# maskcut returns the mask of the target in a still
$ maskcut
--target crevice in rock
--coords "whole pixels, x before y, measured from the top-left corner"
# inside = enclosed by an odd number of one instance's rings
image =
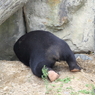
[[[22,14],[24,23],[25,29],[25,33],[27,33],[27,24],[25,15],[24,8],[23,6],[22,11],[23,16]]]
[[[94,55],[95,53],[95,14],[94,16]]]

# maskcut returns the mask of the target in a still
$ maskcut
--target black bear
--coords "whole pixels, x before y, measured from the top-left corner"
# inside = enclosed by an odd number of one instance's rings
[[[69,66],[70,71],[80,71],[81,68],[78,66],[74,55],[67,43],[61,39],[57,37],[53,34],[47,31],[39,30],[35,30],[37,31],[32,31],[26,34],[19,38],[17,42],[15,43],[14,47],[14,51],[19,60],[26,65],[30,67],[34,75],[39,76],[37,77],[41,77],[42,75],[42,69],[44,65],[45,65],[48,70],[48,76],[51,81],[52,81],[56,80],[59,76],[59,74],[58,74],[53,70],[52,69],[52,68],[54,65],[56,61],[66,61]]]

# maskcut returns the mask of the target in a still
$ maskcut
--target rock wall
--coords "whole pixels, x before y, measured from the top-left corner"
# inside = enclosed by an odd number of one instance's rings
[[[12,60],[13,59],[15,55],[13,51],[13,46],[15,42],[21,35],[25,34],[25,28],[22,13],[22,9],[21,9],[18,11],[3,23],[0,27],[0,60],[4,59],[5,60]]]
[[[10,17],[11,15],[24,6],[24,4],[28,2],[28,0],[0,0],[0,25]]]
[[[94,4],[95,6],[95,1],[93,0],[33,0],[29,2],[28,2],[24,8],[24,10],[26,18],[27,26],[27,30],[28,32],[32,30],[40,29],[43,30],[47,30],[53,33],[57,36],[67,41],[67,42],[70,46],[74,52],[83,52],[94,51],[94,32],[94,21],[95,9]]]
[[[65,40],[69,45],[74,52],[90,52],[88,51],[94,52],[94,33],[95,27],[94,29],[95,23],[95,0],[29,0],[29,2],[23,6],[25,7],[23,8],[18,11],[0,26],[0,42],[2,45],[0,46],[0,50],[1,56],[0,54],[0,59],[12,59],[13,55],[14,57],[13,50],[13,45],[15,42],[19,37],[27,32],[34,30],[47,30],[53,33],[57,36]]]

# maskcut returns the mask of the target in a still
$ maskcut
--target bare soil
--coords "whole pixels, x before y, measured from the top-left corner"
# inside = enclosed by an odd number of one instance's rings
[[[70,72],[68,66],[65,62],[57,62],[54,68],[60,75],[59,79],[61,80],[57,81],[51,82],[46,82],[40,78],[39,78],[32,74],[31,69],[23,65],[21,62],[17,61],[11,61],[1,60],[0,63],[0,95],[95,95],[90,93],[91,91],[94,92],[94,89],[92,89],[92,85],[95,86],[95,59],[94,55],[88,55],[94,59],[92,60],[85,60],[77,59],[78,63],[82,68],[81,72]],[[67,83],[65,83],[64,79],[66,79]]]

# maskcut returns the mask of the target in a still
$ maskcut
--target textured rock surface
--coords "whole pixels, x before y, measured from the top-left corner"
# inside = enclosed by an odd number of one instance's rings
[[[74,52],[83,52],[94,51],[94,24],[95,6],[95,1],[93,0],[42,0],[33,0],[29,2],[28,2],[24,8],[25,16],[26,16],[27,30],[29,31],[33,30],[37,30],[41,29],[44,30],[48,30],[52,32],[59,37],[67,41],[67,42],[70,46]]]
[[[28,0],[0,0],[0,25],[14,13],[19,9],[23,7],[24,5]]]
[[[7,20],[0,26],[0,59],[6,59],[4,60],[11,59],[12,59],[14,55],[13,48],[13,46],[15,42],[19,37],[25,33],[25,29],[22,15],[22,10],[20,10],[17,12]]]
[[[24,7],[24,15],[22,14],[23,12],[21,9],[8,19],[1,25],[0,26],[0,44],[1,42],[0,49],[0,59],[11,59],[13,55],[14,57],[13,49],[13,45],[16,40],[22,35],[25,34],[25,28],[27,29],[27,33],[28,32],[32,30],[47,30],[53,33],[57,36],[65,40],[69,45],[74,52],[80,52],[78,53],[85,52],[89,52],[89,51],[93,52],[95,49],[94,37],[95,23],[95,0],[29,0],[29,1]],[[10,3],[7,3],[11,0],[8,0],[5,4],[7,6],[9,5],[10,7]],[[0,3],[0,9],[5,8],[1,6],[4,3]],[[4,0],[1,0],[1,2],[4,2]],[[25,15],[25,19],[23,18]],[[2,9],[0,12],[1,13]],[[26,1],[28,0],[24,0]],[[16,7],[15,5],[14,7]]]
[[[69,27],[67,27],[65,28],[66,34],[67,35],[63,38],[69,41],[68,42],[72,47],[74,51],[79,52],[77,51],[81,52],[94,51],[93,49],[94,45],[94,26],[93,28],[94,24],[94,14],[95,16],[94,8],[95,2],[92,1],[94,0],[87,0],[81,8],[74,13],[70,13],[69,16],[70,16],[70,20]],[[69,31],[71,32],[66,32]]]
[[[90,60],[94,59],[90,57],[85,54],[75,54],[76,59],[81,59],[85,61],[86,60]]]
[[[61,29],[62,30],[63,29],[63,25],[67,22],[68,18],[67,20],[67,15],[65,11],[63,10],[65,9],[64,2],[60,0],[42,0],[44,1],[38,0],[31,0],[33,1],[29,1],[24,8],[25,15],[26,17],[27,27],[28,31],[33,30],[42,29],[46,30],[57,31]],[[62,26],[62,29],[61,28]]]

